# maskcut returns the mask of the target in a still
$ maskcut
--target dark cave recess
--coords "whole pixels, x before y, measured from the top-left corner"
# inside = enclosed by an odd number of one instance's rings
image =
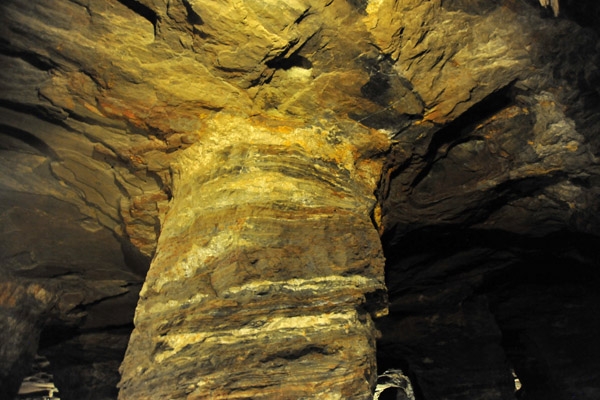
[[[483,398],[496,390],[503,390],[502,399],[514,399],[514,384],[510,375],[513,368],[522,385],[517,398],[534,400],[582,398],[590,399],[600,395],[600,344],[594,339],[600,331],[600,253],[600,240],[597,236],[561,230],[544,236],[519,235],[511,232],[453,227],[436,227],[410,232],[392,244],[384,242],[387,261],[386,280],[389,289],[390,315],[376,322],[383,335],[378,344],[378,367],[380,372],[390,368],[402,368],[412,380],[417,400],[448,399],[468,399]]]

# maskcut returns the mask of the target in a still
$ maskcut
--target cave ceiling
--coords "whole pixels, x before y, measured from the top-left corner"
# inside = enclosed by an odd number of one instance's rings
[[[101,0],[4,0],[0,5],[0,337],[0,391],[15,395],[37,352],[49,358],[62,399],[117,399],[156,398],[331,398],[370,398],[379,372],[399,367],[411,378],[417,400],[458,399],[596,399],[600,394],[600,291],[600,47],[598,23],[600,6],[593,1],[519,0]],[[515,395],[513,371],[524,387]]]

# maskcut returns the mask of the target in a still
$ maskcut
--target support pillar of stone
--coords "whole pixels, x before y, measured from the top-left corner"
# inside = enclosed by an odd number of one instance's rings
[[[353,125],[349,132],[333,131],[323,126],[301,127],[264,119],[220,118],[207,126],[198,143],[184,151],[174,170],[174,195],[162,229],[157,250],[138,303],[133,334],[121,370],[120,399],[229,399],[242,398],[301,399],[370,399],[376,376],[375,343],[377,332],[370,317],[386,312],[383,269],[384,263],[379,237],[370,216],[375,203],[374,191],[382,164],[375,159],[383,154],[388,141],[375,131]]]

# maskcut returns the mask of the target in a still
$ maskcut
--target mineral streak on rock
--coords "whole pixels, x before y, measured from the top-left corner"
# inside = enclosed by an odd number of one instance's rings
[[[0,2],[0,255],[2,327],[11,340],[0,341],[0,385],[12,394],[35,350],[48,358],[63,399],[115,399],[119,365],[129,341],[120,383],[120,399],[271,398],[368,399],[375,388],[377,326],[379,370],[403,370],[412,383],[416,398],[427,400],[513,399],[512,368],[523,383],[524,396],[597,399],[600,352],[593,336],[600,323],[589,315],[597,304],[599,214],[600,94],[597,1],[563,0],[557,19],[536,0],[244,0],[8,0]],[[540,2],[558,12],[558,1]],[[586,350],[568,345],[581,339]],[[129,340],[136,301],[135,329]]]
[[[121,398],[323,398],[369,398],[375,377],[373,354],[376,336],[370,314],[385,313],[385,303],[366,304],[365,295],[384,293],[383,258],[378,237],[369,216],[374,204],[373,190],[377,171],[361,168],[354,145],[358,136],[372,134],[368,129],[358,127],[335,143],[327,142],[328,132],[319,127],[291,127],[269,119],[257,118],[250,121],[235,117],[221,117],[214,122],[196,144],[184,151],[174,169],[173,201],[166,216],[155,257],[147,276],[135,317],[136,326],[122,367]]]

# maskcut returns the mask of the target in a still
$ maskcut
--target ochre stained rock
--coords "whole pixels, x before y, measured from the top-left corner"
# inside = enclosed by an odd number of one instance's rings
[[[316,120],[310,127],[296,126],[268,118],[243,119],[223,116],[213,121],[194,145],[183,152],[174,170],[173,201],[166,216],[157,249],[137,307],[134,330],[122,369],[120,398],[282,398],[369,398],[375,377],[374,347],[377,334],[370,316],[385,313],[382,253],[378,237],[369,216],[375,201],[373,194],[379,171],[361,157],[354,143],[371,141],[369,152],[380,154],[387,140],[379,140],[374,131],[356,126],[335,137]]]
[[[0,384],[12,398],[36,351],[49,359],[62,399],[167,399],[273,398],[370,399],[379,369],[400,369],[412,380],[418,400],[514,399],[512,369],[521,378],[523,399],[548,398],[549,392],[589,400],[598,398],[597,372],[600,353],[591,333],[600,330],[597,318],[587,318],[597,303],[600,180],[598,2],[565,0],[557,1],[515,0],[102,0],[4,0],[0,5],[0,271],[1,275]],[[569,344],[581,340],[589,351]]]

